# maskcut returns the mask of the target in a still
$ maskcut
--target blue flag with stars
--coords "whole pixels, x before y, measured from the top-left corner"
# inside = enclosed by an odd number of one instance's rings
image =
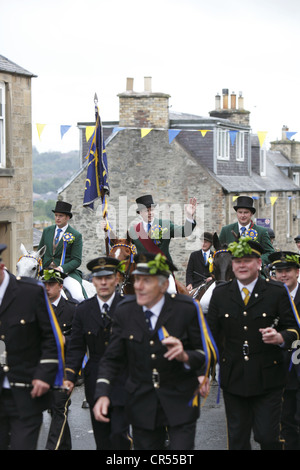
[[[94,209],[94,203],[99,197],[104,198],[109,194],[108,171],[107,158],[104,139],[102,125],[99,113],[98,107],[96,104],[95,109],[96,123],[88,154],[86,155],[86,159],[88,159],[88,163],[84,197],[83,205],[92,209]]]

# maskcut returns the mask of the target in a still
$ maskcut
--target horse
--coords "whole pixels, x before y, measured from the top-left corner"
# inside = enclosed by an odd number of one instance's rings
[[[112,248],[109,253],[109,255],[121,261],[126,261],[125,267],[125,271],[123,275],[123,279],[119,287],[121,294],[134,294],[133,278],[132,273],[136,266],[134,259],[134,255],[136,254],[136,248],[131,238],[127,232],[127,237],[122,239],[111,239]],[[181,294],[189,295],[189,291],[187,289],[184,284],[176,279],[174,279],[175,283],[176,291]]]
[[[28,277],[32,278],[39,279],[43,268],[42,263],[42,257],[46,251],[46,247],[45,245],[37,251],[28,251],[22,243],[20,248],[22,255],[19,259],[16,266],[17,276],[24,277]],[[92,297],[96,292],[94,285],[90,282],[83,279],[82,284],[84,288],[88,298]],[[68,296],[64,293],[66,298]]]
[[[232,259],[231,254],[228,250],[226,245],[221,245],[216,231],[213,236],[213,245],[215,249],[213,257],[212,270],[212,279],[209,281],[201,284],[190,292],[193,298],[199,301],[203,311],[203,313],[207,313],[208,308],[210,300],[213,290],[218,283],[222,282],[226,282],[234,278],[234,274],[232,268]]]

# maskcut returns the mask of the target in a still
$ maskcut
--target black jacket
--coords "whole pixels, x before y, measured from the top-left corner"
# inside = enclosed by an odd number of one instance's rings
[[[245,306],[236,280],[217,286],[213,292],[207,315],[207,321],[219,348],[220,358],[220,375],[222,388],[228,392],[242,396],[251,396],[261,394],[275,388],[283,388],[286,381],[286,367],[284,359],[284,349],[277,345],[264,344],[259,329],[274,326],[282,335],[287,349],[298,336],[298,327],[292,311],[287,292],[282,283],[259,277],[250,298],[249,303]]]
[[[190,406],[189,403],[198,387],[198,370],[203,366],[205,358],[202,348],[201,337],[196,308],[192,300],[187,296],[166,294],[164,304],[153,332],[149,331],[145,319],[142,307],[137,304],[134,295],[118,305],[115,316],[111,341],[100,363],[96,391],[96,398],[103,396],[110,396],[111,382],[118,373],[120,366],[120,361],[125,357],[128,362],[128,379],[125,386],[129,396],[127,404],[128,420],[131,424],[144,429],[154,429],[156,425],[156,416],[159,404],[162,408],[169,424],[175,426],[196,420],[199,415],[199,407]],[[162,344],[158,335],[158,331],[164,325],[169,335],[179,338],[189,356],[190,368],[186,368],[183,363],[176,360],[170,361],[163,357],[167,350]]]
[[[58,355],[56,343],[51,324],[47,307],[44,287],[37,283],[34,279],[26,278],[17,279],[10,273],[10,280],[0,307],[0,337],[5,343],[7,354],[7,365],[0,366],[0,400],[3,380],[5,373],[11,385],[22,383],[31,384],[33,379],[39,379],[53,386],[56,375],[58,364]],[[18,408],[19,416],[26,416],[41,412],[49,406],[49,397],[48,393],[39,398],[32,399],[30,395],[30,389],[11,386],[12,392]]]
[[[101,316],[97,295],[80,303],[76,308],[72,326],[72,331],[67,350],[66,361],[66,379],[75,382],[77,376],[81,369],[84,356],[88,351],[88,361],[85,366],[84,371],[85,388],[87,400],[91,407],[94,405],[94,396],[98,366],[99,362],[107,347],[110,337],[112,322],[117,304],[124,298],[116,293],[107,317],[103,319]],[[124,378],[122,373],[115,383],[112,402],[113,405],[124,405],[125,400],[124,383]]]
[[[193,288],[199,286],[205,279],[211,275],[209,271],[209,263],[205,264],[203,256],[202,250],[197,250],[199,251],[192,252],[189,258],[188,264],[186,272],[186,285],[192,284]]]

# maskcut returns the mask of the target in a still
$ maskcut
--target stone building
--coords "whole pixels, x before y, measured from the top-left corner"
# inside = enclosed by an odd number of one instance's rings
[[[33,229],[32,174],[32,131],[31,108],[31,80],[35,75],[4,57],[0,55],[0,242],[7,244],[8,248],[3,254],[3,259],[8,269],[14,272],[21,242],[29,249],[32,249]]]
[[[138,196],[151,193],[157,205],[156,212],[164,218],[170,218],[177,224],[183,224],[185,219],[184,207],[194,195],[198,202],[195,232],[187,239],[176,239],[171,242],[170,250],[175,264],[179,269],[177,279],[184,280],[187,263],[191,252],[198,249],[200,236],[203,231],[220,232],[222,226],[235,220],[234,200],[238,195],[247,194],[255,199],[257,221],[269,222],[275,228],[277,245],[285,249],[294,249],[293,235],[298,234],[299,186],[295,180],[287,175],[282,165],[288,158],[276,150],[267,151],[260,146],[258,137],[251,133],[250,114],[244,107],[244,98],[240,92],[238,99],[225,88],[222,94],[215,97],[215,108],[207,117],[169,112],[169,94],[151,92],[151,78],[146,77],[144,92],[133,91],[133,79],[127,79],[126,91],[119,94],[120,118],[118,122],[103,123],[108,161],[110,192],[108,200],[108,219],[120,239],[125,236],[129,225],[137,220],[135,200]],[[83,207],[83,199],[86,176],[87,154],[89,145],[85,137],[85,128],[92,123],[80,123],[83,166],[74,177],[59,190],[59,197],[73,204],[73,215],[72,223],[83,235],[84,249],[82,269],[85,273],[87,260],[105,251],[104,235],[101,228],[102,210],[100,200],[96,203],[94,213]]]

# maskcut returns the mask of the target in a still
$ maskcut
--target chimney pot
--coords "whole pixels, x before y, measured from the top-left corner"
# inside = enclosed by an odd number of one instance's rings
[[[228,109],[228,95],[229,91],[228,89],[224,89],[222,90],[223,98],[223,109]]]
[[[221,98],[219,94],[217,92],[217,95],[215,97],[215,110],[220,110],[221,108]]]
[[[243,110],[244,108],[244,99],[242,95],[242,94],[241,90],[239,93],[238,102],[238,108],[239,110]]]
[[[144,77],[144,91],[151,92],[152,90],[152,77]]]
[[[134,79],[132,78],[127,78],[126,83],[126,91],[133,91],[133,85]]]
[[[235,92],[232,92],[231,97],[231,109],[234,110],[236,109],[236,96]]]

